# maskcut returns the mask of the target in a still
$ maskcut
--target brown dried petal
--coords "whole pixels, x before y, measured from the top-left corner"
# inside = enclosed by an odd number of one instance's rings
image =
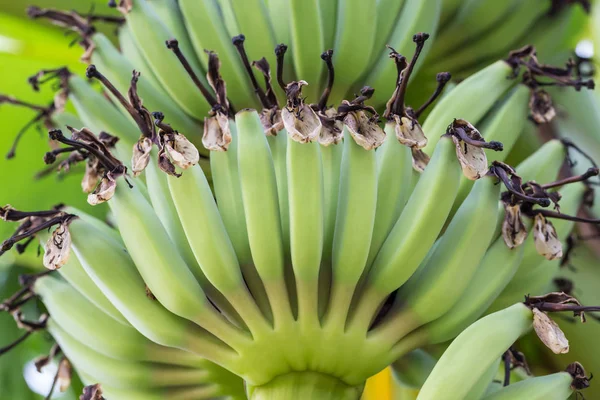
[[[65,89],[60,89],[55,95],[53,101],[54,99],[54,105],[55,111],[56,113],[60,113],[64,112],[65,106],[67,102],[68,98],[68,91]]]
[[[83,392],[83,393],[79,398],[79,400],[106,400],[102,395],[103,391],[102,393],[101,385],[99,384],[93,384],[95,385],[91,385],[84,387]]]
[[[268,109],[264,109],[260,112],[259,116],[266,136],[276,136],[284,127],[283,121],[281,115],[281,111],[276,107]]]
[[[464,176],[471,180],[476,180],[486,175],[488,171],[488,161],[484,149],[470,145],[464,142],[457,137],[453,135],[452,139],[455,145],[457,157],[461,166]]]
[[[59,364],[58,370],[57,375],[58,373],[58,378],[57,382],[60,392],[64,392],[70,387],[71,383],[72,372],[72,368],[71,364],[68,359],[62,358]]]
[[[131,168],[134,177],[139,176],[147,166],[149,162],[151,153],[153,146],[152,140],[147,137],[141,137],[138,141],[133,147]]]
[[[166,173],[173,176],[179,177],[182,175],[178,173],[177,173],[174,165],[169,159],[164,148],[164,146],[160,151],[159,149],[158,158],[158,165],[161,170]]]
[[[377,123],[367,116],[365,111],[360,110],[358,111],[349,112],[344,118],[344,123],[348,128],[351,135],[358,145],[367,150],[374,149],[382,145],[385,139],[385,134],[382,128]]]
[[[117,10],[121,12],[123,14],[128,14],[131,10],[133,7],[133,0],[119,0],[117,4]]]
[[[430,157],[426,153],[421,150],[416,148],[412,148],[412,164],[414,170],[420,173],[424,172],[424,171],[430,160]]]
[[[211,151],[227,151],[229,145],[232,139],[231,133],[229,125],[229,120],[227,116],[221,113],[216,113],[216,115],[211,117],[205,118],[204,123],[204,131],[202,141],[205,148]]]
[[[183,169],[188,169],[199,162],[199,153],[195,146],[183,135],[179,133],[169,134],[169,138],[165,143],[165,148],[172,162],[179,167]]]
[[[543,90],[532,91],[530,98],[529,106],[533,120],[537,123],[540,124],[549,122],[556,116],[556,112],[552,102],[551,96],[547,92]]]
[[[334,108],[330,108],[324,111],[326,112],[320,111],[316,114],[319,116],[322,125],[320,134],[318,140],[321,145],[326,146],[333,145],[337,144],[341,142],[343,138],[343,123],[334,117],[338,114]]]
[[[115,193],[116,187],[116,182],[110,173],[107,173],[102,179],[99,184],[93,192],[89,194],[87,200],[90,205],[97,205],[107,201],[111,199]]]
[[[425,147],[428,141],[424,134],[420,125],[416,120],[405,117],[401,117],[397,115],[393,115],[394,119],[396,123],[395,128],[396,136],[400,143],[408,147],[421,149]]]
[[[549,318],[547,314],[535,308],[532,309],[533,315],[533,326],[537,335],[544,344],[555,354],[564,354],[569,352],[569,342],[560,328],[553,320]]]
[[[322,124],[320,119],[311,107],[305,104],[302,104],[295,109],[291,110],[285,107],[281,112],[283,123],[291,139],[300,143],[306,143],[311,142],[317,139],[321,131]]]
[[[43,259],[43,265],[50,270],[56,270],[65,264],[68,260],[70,255],[71,239],[67,224],[63,222],[55,229],[46,244],[46,247]]]
[[[84,40],[83,43],[85,49],[84,53],[80,56],[80,61],[85,64],[90,64],[92,61],[92,56],[96,48],[96,46],[94,42],[90,40]]]
[[[527,230],[523,222],[519,205],[511,205],[505,204],[505,215],[502,227],[502,233],[504,241],[509,248],[512,249],[521,245],[525,240],[528,234]]]
[[[84,193],[91,193],[97,186],[100,179],[100,173],[98,170],[99,167],[97,162],[88,161],[86,164],[85,172],[81,182],[81,186]]]
[[[562,249],[562,245],[559,239],[558,239],[556,231],[552,223],[546,219],[542,214],[536,214],[534,221],[534,228],[533,230],[535,247],[539,254],[549,260],[553,260],[557,258],[561,258],[563,254]]]

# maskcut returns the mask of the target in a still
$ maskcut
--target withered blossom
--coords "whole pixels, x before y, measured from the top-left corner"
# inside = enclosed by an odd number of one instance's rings
[[[544,344],[555,354],[564,354],[569,352],[569,342],[560,328],[547,314],[535,308],[532,309],[533,315],[533,327],[537,335]]]
[[[416,49],[409,64],[405,57],[389,46],[390,52],[389,57],[395,62],[397,73],[395,90],[387,103],[383,117],[395,123],[394,129],[398,142],[412,149],[413,159],[413,168],[418,172],[423,172],[429,160],[428,156],[420,150],[426,146],[428,142],[427,138],[418,120],[421,114],[438,98],[447,82],[451,79],[451,75],[446,72],[439,73],[436,77],[438,84],[436,90],[425,103],[416,110],[404,103],[409,80],[429,35],[425,33],[418,33],[413,36],[413,41],[416,45]]]
[[[534,219],[533,234],[535,246],[538,253],[549,260],[553,260],[557,258],[561,258],[563,254],[562,248],[562,244],[559,239],[553,224],[541,214],[537,214]]]

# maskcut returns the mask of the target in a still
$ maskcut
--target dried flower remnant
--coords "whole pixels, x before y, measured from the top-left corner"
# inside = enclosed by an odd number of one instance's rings
[[[383,130],[379,125],[379,115],[373,107],[364,105],[365,101],[372,97],[374,89],[368,86],[361,88],[361,95],[350,101],[344,100],[338,108],[338,119],[342,120],[344,124],[357,144],[367,150],[375,149],[383,144],[385,138],[385,134]],[[367,113],[372,115],[368,117]]]
[[[321,121],[321,131],[318,138],[319,144],[324,146],[335,145],[341,142],[343,138],[343,123],[337,118],[337,112],[335,108],[327,106],[328,99],[333,87],[335,79],[335,72],[332,61],[333,54],[333,50],[329,49],[321,54],[321,58],[326,64],[328,72],[328,77],[327,84],[317,104],[312,104],[311,106]]]
[[[584,367],[578,362],[574,362],[567,367],[566,370],[573,378],[573,381],[570,387],[574,390],[580,390],[588,388],[590,385],[590,380],[593,378],[587,376]]]
[[[139,176],[145,169],[150,161],[150,157],[153,146],[152,140],[147,137],[141,137],[133,148],[131,169],[134,177]]]
[[[450,81],[451,77],[450,73],[444,72],[437,74],[436,79],[438,83],[437,87],[434,92],[427,101],[416,110],[409,106],[405,105],[405,97],[410,77],[429,35],[425,33],[419,33],[413,36],[413,40],[416,44],[416,49],[410,63],[394,49],[388,46],[390,53],[389,57],[394,61],[397,71],[396,86],[392,96],[386,105],[386,109],[383,115],[384,118],[395,122],[395,131],[398,141],[402,144],[412,149],[413,159],[413,168],[419,172],[423,172],[429,160],[428,156],[420,150],[427,145],[427,139],[418,120],[421,114],[438,98],[446,84]]]
[[[55,228],[46,244],[46,248],[44,253],[43,262],[44,266],[48,269],[53,270],[57,269],[64,265],[68,260],[70,255],[71,237],[68,227],[69,220],[60,223],[56,229]]]
[[[533,326],[537,335],[544,344],[555,354],[564,354],[569,352],[569,342],[560,328],[553,320],[549,318],[547,314],[540,311],[536,308],[533,308]]]
[[[574,88],[578,91],[583,88],[594,89],[594,81],[590,79],[586,80],[578,74],[575,62],[570,59],[564,68],[541,64],[537,58],[536,50],[533,46],[529,45],[520,49],[509,52],[509,56],[505,61],[513,67],[513,77],[518,77],[522,66],[525,70],[523,77],[523,84],[530,88],[531,92],[530,100],[529,104],[531,120],[537,124],[548,123],[555,117],[556,113],[550,95],[545,91],[540,88],[544,86],[569,86]]]
[[[488,171],[488,164],[486,155],[484,149],[490,149],[496,151],[503,151],[503,144],[495,141],[487,142],[476,128],[467,121],[460,119],[455,119],[445,132],[451,136],[456,148],[456,153],[464,175],[471,180],[476,180],[486,175]]]
[[[502,226],[502,232],[503,238],[507,246],[512,249],[521,245],[527,237],[528,233],[526,228],[523,222],[520,207],[520,205],[516,205],[504,204],[505,214],[504,220]]]
[[[537,214],[534,219],[534,224],[533,231],[535,247],[539,254],[549,260],[553,260],[557,258],[561,258],[563,254],[562,249],[562,245],[559,239],[553,224],[549,221],[541,214]]]
[[[83,394],[79,397],[79,400],[106,400],[102,395],[103,393],[100,384],[96,383],[96,384],[85,386],[83,390]]]

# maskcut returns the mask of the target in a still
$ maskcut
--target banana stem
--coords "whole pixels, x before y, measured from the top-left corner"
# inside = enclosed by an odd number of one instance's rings
[[[303,399],[338,400],[355,400],[359,399],[363,391],[364,385],[352,387],[334,377],[312,372],[299,372],[280,376],[265,385],[255,387],[249,386],[247,390],[249,400],[299,400]]]

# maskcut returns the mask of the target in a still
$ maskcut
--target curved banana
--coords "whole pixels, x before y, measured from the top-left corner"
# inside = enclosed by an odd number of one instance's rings
[[[388,235],[399,217],[411,194],[413,177],[412,156],[410,148],[400,143],[397,139],[395,131],[395,123],[390,122],[385,125],[386,140],[376,152],[377,162],[377,197],[376,214],[371,245],[367,262],[367,272],[371,265]]]
[[[122,54],[127,54],[127,57],[136,70],[140,72],[144,79],[149,81],[158,91],[163,90],[153,70],[145,59],[133,37],[131,30],[127,24],[125,24],[119,28],[118,35],[119,44]]]
[[[571,386],[574,378],[567,372],[562,372],[544,376],[534,377],[509,385],[488,396],[484,396],[481,400],[566,400],[573,394],[573,390]]]
[[[331,325],[343,328],[353,295],[357,284],[363,272],[368,257],[375,217],[375,210],[377,199],[377,172],[376,155],[374,149],[368,150],[359,145],[351,134],[349,129],[345,124],[344,129],[343,153],[341,162],[339,195],[332,251],[332,260],[333,276],[328,309],[324,318],[324,325]]]
[[[512,86],[517,82],[513,79],[508,79],[512,72],[512,67],[504,61],[500,60],[492,64],[461,82],[451,91],[437,102],[425,121],[422,127],[429,141],[423,151],[431,155],[440,137],[446,130],[446,126],[455,118],[462,118],[476,125],[492,107],[495,102]]]
[[[494,233],[498,216],[498,201],[500,188],[495,177],[487,176],[476,181],[473,189],[452,220],[426,263],[421,265],[418,272],[401,287],[396,298],[397,314],[369,333],[374,337],[392,337],[394,342],[412,330],[445,314],[461,297],[483,258]],[[459,274],[463,278],[459,280],[455,279]]]
[[[207,58],[204,51],[209,50],[216,52],[221,60],[220,72],[227,83],[227,93],[234,105],[238,104],[248,106],[254,105],[256,101],[255,95],[252,91],[245,71],[234,48],[231,44],[231,37],[243,32],[229,33],[223,23],[225,16],[221,17],[219,8],[214,0],[179,0],[179,5],[193,46],[205,69],[207,68]],[[222,9],[224,14],[228,9]]]
[[[74,253],[89,276],[111,302],[127,320],[137,330],[152,341],[165,346],[180,348],[214,359],[215,355],[230,357],[234,353],[218,341],[209,338],[205,331],[188,321],[176,316],[169,312],[159,303],[148,298],[145,288],[145,284],[128,254],[123,246],[84,221],[76,219],[69,228],[73,237],[72,245]],[[94,237],[93,244],[85,238]],[[205,343],[206,338],[209,344]]]
[[[284,254],[277,185],[273,160],[258,114],[253,110],[246,109],[239,112],[236,116],[236,123],[238,135],[238,163],[240,174],[241,189],[250,247],[255,266],[264,284],[271,306],[276,324],[288,321],[292,318],[289,299],[284,277]]]
[[[290,239],[291,257],[297,289],[298,303],[298,320],[305,326],[315,327],[319,325],[318,314],[318,285],[324,241],[324,200],[323,169],[319,143],[315,141],[306,143],[295,141],[290,134],[288,138],[287,151],[287,173],[290,227]]]
[[[376,257],[366,282],[364,292],[350,324],[370,324],[371,316],[389,294],[404,284],[411,276],[425,257],[442,229],[456,195],[461,174],[454,144],[450,137],[444,136],[439,142],[429,164],[420,178],[406,205]]]
[[[411,37],[418,32],[426,32],[430,34],[430,42],[434,41],[441,8],[442,0],[405,0],[405,1],[394,29],[385,43],[388,44],[401,54],[410,54],[415,47]],[[373,64],[369,64],[369,72],[365,80],[371,86],[377,89],[374,94],[372,99],[375,104],[383,105],[392,95],[397,72],[394,63],[390,62],[388,55],[381,49],[374,48],[374,51],[382,51]],[[431,46],[424,46],[422,53],[423,60],[426,56]],[[414,65],[414,74],[418,71],[421,65]],[[445,119],[446,123],[450,123],[451,119]],[[337,63],[335,69],[340,69]],[[439,134],[444,133],[440,130]]]
[[[125,17],[134,39],[149,65],[155,72],[156,76],[163,88],[176,103],[191,116],[201,119],[211,108],[207,101],[197,89],[183,67],[165,46],[165,42],[174,38],[178,40],[180,47],[201,81],[206,84],[201,67],[193,55],[193,50],[184,27],[182,18],[177,7],[161,7],[162,11],[160,15],[153,9],[155,1],[137,0]],[[159,3],[166,1],[170,2],[174,0],[160,0]]]
[[[95,33],[91,39],[96,47],[92,55],[92,61],[97,67],[113,84],[121,93],[127,93],[131,80],[131,74],[135,67],[125,56],[118,51],[107,37],[100,33]],[[168,118],[174,128],[191,136],[195,134],[201,135],[202,129],[199,123],[186,114],[177,104],[172,101],[169,96],[163,89],[159,89],[154,86],[142,76],[138,82],[138,92],[143,101],[145,106],[150,110],[155,110],[163,112]],[[207,154],[206,149],[200,148],[199,150],[201,154]],[[173,56],[170,54],[165,54],[166,58]],[[193,90],[198,91],[194,86]]]
[[[459,400],[464,399],[472,388],[485,373],[516,340],[530,329],[532,325],[533,314],[529,308],[523,304],[519,303],[508,308],[489,315],[476,322],[461,333],[452,343],[444,353],[432,371],[422,388],[417,399],[422,400],[434,399]]]

